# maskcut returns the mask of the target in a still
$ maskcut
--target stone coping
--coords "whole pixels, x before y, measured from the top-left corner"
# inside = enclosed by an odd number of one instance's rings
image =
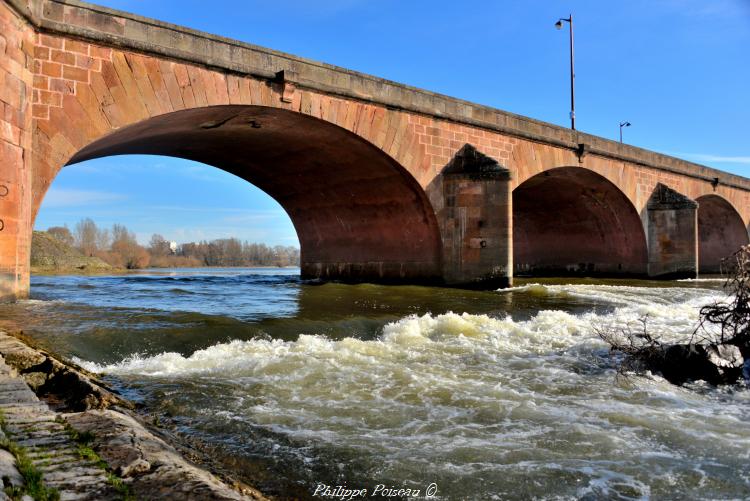
[[[585,144],[585,153],[654,168],[686,176],[750,191],[750,179],[677,158],[482,105],[409,86],[362,73],[180,26],[76,0],[5,0],[40,31],[92,41],[103,45],[137,51],[201,65],[231,73],[273,80],[282,72],[284,80],[308,89],[486,129],[537,142],[578,150],[580,144]]]

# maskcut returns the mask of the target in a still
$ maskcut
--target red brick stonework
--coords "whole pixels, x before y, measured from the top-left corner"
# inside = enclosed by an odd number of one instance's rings
[[[5,4],[0,4],[0,298],[17,292],[22,296],[29,288],[29,272],[28,268],[31,228],[31,198],[32,161],[28,153],[32,148],[32,137],[33,123],[31,105],[33,86],[32,68],[34,63],[35,35],[31,27]]]
[[[0,284],[0,297],[21,296],[27,292],[30,233],[45,194],[61,167],[84,160],[121,153],[153,153],[193,159],[227,170],[262,188],[281,203],[294,222],[302,247],[302,272],[304,277],[355,281],[422,282],[484,286],[509,285],[515,272],[694,276],[701,251],[704,270],[713,271],[720,257],[747,240],[747,225],[750,220],[750,181],[683,161],[537,121],[292,56],[99,7],[59,0],[4,0],[0,4]]]

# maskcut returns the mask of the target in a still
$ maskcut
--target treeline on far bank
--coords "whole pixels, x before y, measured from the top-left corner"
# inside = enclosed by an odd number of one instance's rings
[[[114,224],[111,229],[97,226],[95,222],[88,217],[78,222],[72,231],[66,226],[49,227],[47,233],[59,241],[76,249],[86,256],[99,258],[115,268],[137,269],[149,267],[202,267],[207,266],[222,267],[263,266],[299,266],[300,258],[299,249],[292,246],[270,246],[263,244],[244,242],[234,238],[229,238],[175,245],[157,233],[152,236],[147,247],[139,244],[134,233],[123,225]]]

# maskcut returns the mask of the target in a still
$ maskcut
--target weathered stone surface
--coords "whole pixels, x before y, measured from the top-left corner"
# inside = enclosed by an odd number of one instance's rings
[[[65,415],[66,421],[79,431],[93,433],[96,438],[94,446],[98,454],[113,468],[124,476],[132,478],[130,485],[136,495],[156,499],[215,500],[264,499],[260,493],[253,492],[242,495],[222,484],[218,479],[184,460],[176,450],[151,433],[131,417],[109,410],[93,410],[80,413]]]
[[[131,477],[137,475],[145,473],[151,470],[152,466],[149,462],[143,459],[136,459],[128,464],[121,466],[120,471],[120,475],[125,478]]]
[[[36,391],[47,383],[48,377],[47,373],[41,372],[31,372],[22,374],[23,378],[32,390]]]
[[[697,203],[680,193],[658,182],[649,199],[646,210],[648,246],[648,266],[649,276],[664,278],[695,278],[698,273],[698,250]],[[728,255],[738,249],[728,249],[726,251]]]
[[[20,486],[24,483],[23,478],[16,467],[16,461],[14,456],[8,451],[0,449],[0,480],[1,478],[3,487],[14,486]]]
[[[42,351],[34,349],[17,339],[4,333],[0,333],[0,352],[11,367],[19,372],[29,386],[42,395],[52,394],[60,398],[71,410],[82,410],[96,408],[105,408],[116,405],[127,408],[132,407],[130,403],[122,399],[105,388],[82,370],[76,369],[60,362],[50,355]],[[0,403],[7,403],[3,399],[12,398],[13,392],[4,392],[0,397]],[[26,386],[22,384],[21,395],[31,397]],[[31,401],[37,401],[35,395]]]
[[[30,348],[21,342],[7,335],[3,335],[0,339],[0,350],[7,364],[20,371],[42,364],[47,359],[44,355]]]
[[[482,153],[467,143],[460,149],[443,170],[441,174],[427,189],[438,217],[443,243],[443,271],[446,282],[466,287],[487,288],[500,288],[512,285],[513,269],[513,254],[511,228],[512,209],[510,171],[501,165],[497,160]]]
[[[227,486],[211,474],[187,462],[171,447],[150,433],[131,417],[112,411],[95,414],[85,413],[69,415],[71,424],[79,431],[92,431],[103,434],[91,445],[100,450],[106,461],[111,459],[110,466],[132,481],[137,499],[265,499],[258,493],[253,491],[243,495]],[[106,501],[121,498],[107,481],[106,472],[97,465],[81,457],[77,446],[59,420],[61,415],[51,411],[45,403],[39,401],[27,384],[6,365],[4,359],[0,355],[0,409],[5,419],[4,427],[15,444],[26,448],[26,454],[41,472],[45,483],[59,491],[61,500],[77,500]],[[38,361],[30,352],[37,351],[0,331],[0,353],[14,353],[17,366],[29,368],[29,360]],[[13,485],[17,485],[20,477],[14,466],[15,458],[6,451],[0,450],[0,479],[6,476]],[[63,372],[64,365],[41,352],[45,361],[32,367],[46,366],[52,368],[52,375]],[[1,429],[0,438],[6,438]]]
[[[669,210],[694,209],[698,209],[698,203],[694,201],[666,185],[658,182],[646,205],[649,210]]]
[[[27,385],[10,371],[0,371],[0,408],[5,420],[4,427],[9,433],[9,437],[15,444],[26,448],[27,455],[42,472],[44,481],[48,486],[58,489],[61,500],[87,499],[92,500],[108,500],[117,498],[116,494],[107,483],[104,472],[79,457],[74,444],[60,423],[55,422],[57,415],[38,399]],[[15,485],[19,485],[19,475],[11,467],[15,462],[15,458],[6,451],[0,450],[0,478],[8,477],[9,481]],[[2,339],[3,350],[26,354],[17,358],[19,364],[24,365],[30,358],[27,351],[6,339]],[[65,461],[55,468],[47,468],[53,460],[65,457]],[[0,368],[8,367],[0,356]],[[15,382],[20,382],[21,388]]]

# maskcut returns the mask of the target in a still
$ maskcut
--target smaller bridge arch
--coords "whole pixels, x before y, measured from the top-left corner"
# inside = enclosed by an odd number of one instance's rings
[[[747,230],[739,213],[729,201],[717,194],[709,194],[697,198],[698,206],[698,239],[699,273],[709,274],[720,273],[722,260],[730,255],[744,245],[750,243]]]
[[[603,176],[585,168],[575,167],[560,167],[544,171],[524,181],[513,192],[513,259],[516,273],[526,275],[646,275],[648,262],[646,238],[641,220],[633,204],[621,190]]]

